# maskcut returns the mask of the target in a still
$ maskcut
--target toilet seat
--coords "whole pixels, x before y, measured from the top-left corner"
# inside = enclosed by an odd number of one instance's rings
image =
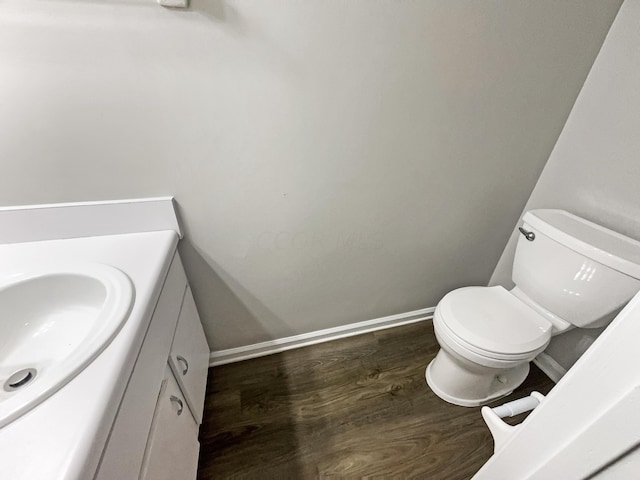
[[[453,352],[459,356],[473,363],[487,367],[496,368],[510,368],[525,362],[532,361],[543,348],[532,352],[528,352],[517,355],[503,355],[492,352],[484,351],[465,342],[450,332],[450,330],[434,317],[434,327],[437,340],[441,347],[446,346]]]
[[[507,362],[530,360],[546,347],[550,340],[552,324],[501,286],[495,287],[466,287],[452,291],[441,300],[434,316],[434,326],[441,337],[460,354],[467,357],[471,353],[492,363],[501,360]]]

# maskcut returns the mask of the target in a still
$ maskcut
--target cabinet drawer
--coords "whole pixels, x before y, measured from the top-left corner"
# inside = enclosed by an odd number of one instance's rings
[[[191,411],[199,425],[202,421],[206,384],[210,352],[208,344],[198,315],[190,288],[187,287],[169,358],[169,363],[182,390]]]
[[[197,466],[199,450],[198,436],[198,426],[190,414],[181,391],[170,369],[167,368],[160,392],[146,449],[140,477],[143,480],[195,480],[197,475]]]

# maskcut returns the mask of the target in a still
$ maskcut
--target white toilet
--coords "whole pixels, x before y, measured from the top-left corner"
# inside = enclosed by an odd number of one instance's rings
[[[534,210],[526,213],[517,246],[512,274],[516,287],[509,291],[501,287],[465,287],[450,292],[438,303],[433,321],[436,337],[441,349],[426,370],[427,383],[436,394],[447,402],[463,406],[483,405],[510,393],[524,381],[529,371],[529,362],[545,349],[552,336],[573,327],[592,328],[607,325],[640,288],[640,242],[634,240],[561,210]]]

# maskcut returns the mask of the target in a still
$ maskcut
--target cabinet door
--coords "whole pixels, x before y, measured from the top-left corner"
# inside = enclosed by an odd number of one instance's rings
[[[198,433],[198,426],[190,415],[180,389],[169,368],[163,381],[146,449],[140,477],[143,480],[195,480],[197,475],[197,466],[199,450]]]
[[[169,359],[169,363],[184,394],[194,417],[199,425],[202,421],[207,375],[210,352],[190,289],[187,287]]]

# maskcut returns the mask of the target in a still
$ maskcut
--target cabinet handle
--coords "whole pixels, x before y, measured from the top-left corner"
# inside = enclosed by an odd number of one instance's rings
[[[170,401],[175,403],[178,405],[178,409],[177,414],[179,416],[182,414],[183,410],[183,404],[182,400],[178,397],[174,395],[171,395],[170,397]]]
[[[182,375],[186,375],[188,371],[189,367],[188,361],[183,357],[179,355],[176,358],[178,362],[183,362],[184,364],[184,368],[182,372]]]

